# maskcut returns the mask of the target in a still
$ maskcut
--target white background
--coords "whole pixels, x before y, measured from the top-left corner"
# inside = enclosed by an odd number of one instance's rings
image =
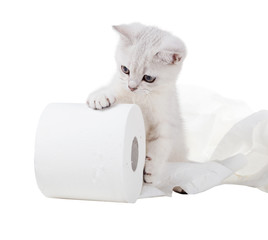
[[[188,239],[267,239],[268,194],[252,188],[237,186],[220,186],[200,194],[188,196],[175,194],[172,198],[166,197],[142,200],[132,204],[48,199],[41,194],[35,182],[33,161],[35,132],[39,116],[46,105],[51,102],[85,102],[87,95],[92,91],[108,82],[114,70],[114,51],[118,37],[110,25],[134,22],[155,25],[172,32],[184,40],[188,49],[188,55],[179,81],[184,84],[193,84],[214,90],[228,97],[245,100],[254,109],[268,108],[267,84],[268,78],[268,27],[268,7],[265,1],[148,1],[144,0],[126,1],[58,1],[23,1],[1,0],[0,5],[0,172],[0,216],[1,222],[0,239]]]

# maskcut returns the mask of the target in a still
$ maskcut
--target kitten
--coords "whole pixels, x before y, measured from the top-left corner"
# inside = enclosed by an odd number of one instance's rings
[[[184,43],[178,38],[165,31],[163,31],[155,27],[146,26],[136,23],[126,25],[121,25],[112,27],[120,34],[120,40],[116,52],[116,57],[117,67],[115,75],[112,81],[109,85],[98,90],[89,95],[87,103],[92,109],[102,109],[110,106],[116,103],[134,103],[140,106],[144,117],[146,132],[146,159],[144,175],[144,182],[156,185],[160,184],[163,165],[166,161],[181,161],[186,160],[186,150],[182,123],[179,104],[177,99],[176,80],[181,68],[186,55],[186,51]]]

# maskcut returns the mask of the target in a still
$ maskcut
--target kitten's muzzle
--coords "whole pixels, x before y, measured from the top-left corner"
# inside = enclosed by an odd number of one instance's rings
[[[134,91],[138,88],[136,87],[134,88],[129,86],[127,87],[132,91]]]
[[[128,87],[132,92],[136,90],[138,86],[137,82],[136,81],[131,79],[130,81],[129,79],[128,86]]]

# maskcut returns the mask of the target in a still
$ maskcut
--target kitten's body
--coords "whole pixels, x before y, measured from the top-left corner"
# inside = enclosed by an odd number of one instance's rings
[[[184,136],[181,117],[176,88],[176,79],[180,71],[182,63],[185,57],[185,47],[181,40],[166,32],[160,30],[154,27],[147,27],[140,24],[133,24],[114,27],[120,33],[121,39],[118,46],[116,55],[117,67],[117,71],[110,85],[91,94],[88,99],[89,106],[96,109],[101,109],[109,106],[114,103],[134,103],[140,106],[144,117],[146,131],[147,153],[144,180],[149,183],[159,184],[161,179],[161,172],[166,161],[179,161],[186,160],[186,152]],[[155,81],[151,83],[142,81],[144,74],[156,77]],[[129,70],[129,74],[123,73],[120,66],[126,66]]]

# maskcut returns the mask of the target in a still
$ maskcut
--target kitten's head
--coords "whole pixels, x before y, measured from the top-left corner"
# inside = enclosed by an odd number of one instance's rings
[[[155,27],[151,27],[136,23],[132,23],[134,24],[114,26],[114,28],[120,35],[120,41],[116,53],[116,57],[118,73],[122,83],[128,90],[137,93],[141,92],[148,93],[160,90],[171,85],[175,82],[179,73],[184,59],[186,55],[186,51],[184,43],[178,38],[165,31],[163,31]]]

